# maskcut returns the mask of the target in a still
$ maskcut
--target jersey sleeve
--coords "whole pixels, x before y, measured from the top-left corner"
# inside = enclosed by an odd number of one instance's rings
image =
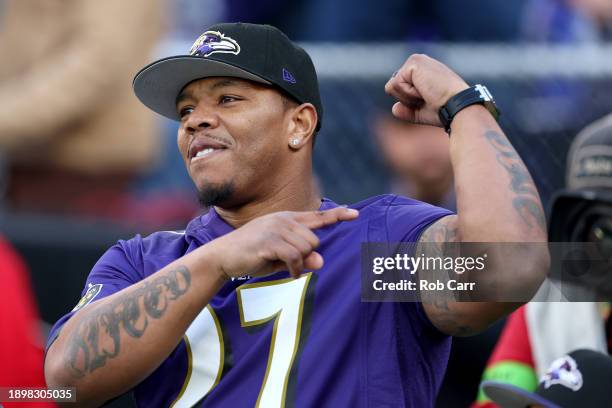
[[[538,382],[534,367],[532,353],[525,315],[525,305],[510,315],[485,369],[482,380],[493,380],[508,383],[532,392],[537,388]],[[472,404],[472,408],[492,408],[497,407],[480,389],[476,401]]]
[[[81,299],[73,309],[68,313],[60,318],[53,326],[49,334],[46,347],[46,351],[58,336],[64,324],[79,310],[85,307],[89,304],[100,300],[136,283],[143,279],[143,273],[142,262],[135,247],[137,247],[140,240],[139,235],[135,238],[128,241],[120,241],[105,252],[92,269],[86,281],[85,286],[81,294]]]
[[[446,209],[434,206],[423,202],[399,196],[394,196],[394,199],[389,203],[387,215],[386,219],[388,235],[388,242],[416,242],[427,227],[436,221],[443,217],[454,214],[454,213]]]

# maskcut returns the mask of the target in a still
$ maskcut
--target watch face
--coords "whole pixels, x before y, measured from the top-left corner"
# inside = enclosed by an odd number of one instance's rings
[[[493,101],[493,98],[486,86],[479,84],[478,84],[474,87],[477,92],[479,92],[481,98],[486,102]]]

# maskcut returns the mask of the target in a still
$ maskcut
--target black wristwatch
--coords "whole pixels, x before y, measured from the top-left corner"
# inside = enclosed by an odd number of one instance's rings
[[[478,84],[464,90],[450,98],[446,104],[440,108],[439,113],[440,120],[446,131],[450,136],[450,126],[455,115],[463,109],[474,104],[482,104],[493,116],[497,120],[500,114],[500,113],[490,92],[484,85]]]

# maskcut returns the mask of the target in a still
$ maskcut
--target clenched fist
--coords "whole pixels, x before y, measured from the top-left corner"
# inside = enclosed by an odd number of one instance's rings
[[[392,108],[393,113],[397,118],[420,124],[442,126],[438,116],[439,109],[453,96],[469,87],[467,83],[457,74],[441,62],[422,54],[412,54],[402,66],[385,85],[385,91],[399,101]]]
[[[319,240],[312,230],[343,221],[349,221],[358,217],[358,210],[342,207],[338,207],[329,210],[321,211],[291,212],[279,212],[270,214],[254,219],[236,230],[209,243],[201,248],[215,254],[215,266],[223,278],[227,279],[246,275],[253,276],[264,276],[282,270],[287,269],[293,277],[298,277],[304,269],[320,269],[323,265],[324,261],[321,255],[315,251],[319,244]]]

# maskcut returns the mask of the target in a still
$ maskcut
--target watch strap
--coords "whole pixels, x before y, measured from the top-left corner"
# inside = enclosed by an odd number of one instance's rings
[[[453,118],[462,110],[469,106],[476,104],[481,104],[485,106],[497,121],[500,113],[496,106],[492,96],[486,87],[480,84],[477,84],[460,92],[448,100],[448,101],[439,111],[439,118],[446,132],[450,134],[450,128]]]

